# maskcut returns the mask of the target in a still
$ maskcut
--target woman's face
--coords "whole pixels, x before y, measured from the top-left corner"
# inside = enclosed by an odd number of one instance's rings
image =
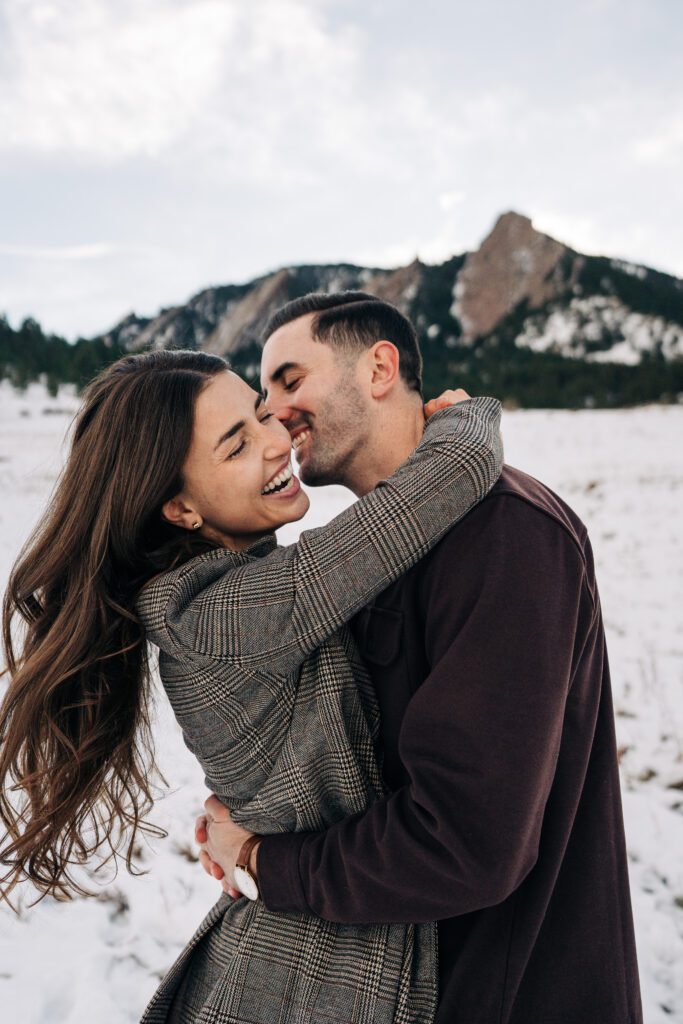
[[[300,519],[308,509],[310,503],[291,467],[291,441],[287,429],[268,412],[262,398],[233,372],[227,371],[210,379],[196,401],[191,445],[182,470],[184,486],[180,494],[164,506],[163,513],[168,520],[190,530],[196,521],[202,524],[196,533],[237,551],[246,548],[261,536],[288,522]]]

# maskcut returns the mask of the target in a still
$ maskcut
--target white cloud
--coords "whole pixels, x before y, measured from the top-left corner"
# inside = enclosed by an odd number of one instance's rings
[[[534,211],[526,211],[531,218],[534,228],[583,253],[598,254],[606,254],[602,247],[602,241],[604,233],[594,219],[588,216],[577,216],[565,211],[538,209]]]
[[[170,249],[139,245],[120,246],[103,243],[59,247],[0,245],[0,314],[6,314],[12,323],[18,323],[27,316],[36,317],[44,329],[74,338],[80,335],[91,336],[108,328],[135,307],[142,315],[155,313],[162,304],[168,305],[184,295],[184,287]]]
[[[108,3],[103,0],[61,0],[57,4],[25,0],[11,5],[4,13],[6,58],[0,80],[0,143],[4,148],[52,153],[65,153],[105,161],[119,160],[136,154],[157,155],[185,130],[215,87],[221,70],[221,56],[235,26],[235,3],[218,0],[198,0],[190,5],[154,0],[139,5],[130,0]]]
[[[363,248],[351,254],[350,258],[353,262],[363,266],[391,269],[408,265],[418,257],[418,247],[417,240],[412,239],[377,245],[369,248]]]
[[[350,23],[331,25],[325,15],[332,6],[320,0],[148,0],[143,4],[121,0],[115,5],[105,0],[19,0],[6,12],[6,55],[0,75],[0,149],[114,164],[137,156],[162,159],[189,171],[196,179],[222,183],[315,186],[342,168],[356,179],[389,177],[407,184],[426,174],[452,179],[453,153],[484,138],[504,139],[527,123],[520,113],[521,94],[513,88],[493,88],[463,96],[454,109],[431,75],[384,79],[362,27]]]
[[[677,114],[661,124],[658,129],[639,138],[633,145],[633,154],[636,160],[642,164],[669,167],[683,162],[683,114]]]
[[[3,69],[0,73],[0,149],[114,164],[137,156],[169,159],[181,165],[203,164],[196,172],[222,180],[314,183],[324,171],[315,161],[353,158],[359,171],[367,164],[377,134],[368,110],[358,103],[360,32],[350,25],[331,31],[324,21],[325,5],[318,0],[168,0],[120,0],[114,5],[105,0],[61,0],[57,3],[21,0],[6,11]]]
[[[467,248],[464,238],[459,208],[465,197],[464,192],[452,191],[440,194],[437,198],[438,212],[429,222],[438,225],[429,232],[417,233],[399,240],[362,249],[352,254],[354,260],[363,265],[391,268],[405,266],[417,258],[423,263],[436,264],[443,262],[453,256],[462,254]]]
[[[464,192],[460,191],[450,191],[439,194],[439,204],[442,210],[449,212],[464,201],[466,197]]]
[[[358,100],[360,69],[360,35],[353,27],[337,29],[333,34],[323,21],[321,4],[310,0],[261,0],[248,6],[243,3],[232,47],[225,52],[219,88],[198,114],[192,133],[192,146],[176,156],[179,163],[196,163],[198,173],[215,181],[256,184],[279,187],[292,184],[304,187],[318,183],[329,171],[329,163],[344,159],[351,149],[360,170],[372,146],[354,148],[354,142],[365,130],[366,112]]]
[[[97,243],[67,246],[33,246],[6,244],[0,243],[0,256],[7,256],[39,260],[74,261],[99,259],[114,254],[119,248],[107,243]]]
[[[677,234],[673,233],[669,236],[663,235],[656,220],[648,220],[640,210],[641,218],[616,222],[612,219],[572,214],[570,210],[554,210],[532,206],[524,212],[531,216],[534,227],[584,254],[608,256],[659,269],[683,277],[683,263],[680,258],[680,247]]]

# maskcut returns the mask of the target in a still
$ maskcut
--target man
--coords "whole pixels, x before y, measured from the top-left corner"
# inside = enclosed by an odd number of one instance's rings
[[[381,709],[383,770],[391,795],[320,834],[270,835],[247,845],[247,868],[255,875],[262,899],[271,911],[310,913],[340,923],[439,922],[439,1024],[641,1024],[642,1020],[622,817],[608,665],[591,549],[584,526],[570,508],[542,484],[508,466],[488,496],[449,532],[433,552],[357,616],[352,629],[376,686]],[[422,425],[421,364],[414,329],[396,309],[363,293],[307,296],[286,305],[270,322],[263,354],[262,383],[270,408],[290,429],[304,483],[342,483],[361,496],[390,474],[418,443]],[[201,861],[229,886],[249,834],[232,823],[217,799],[209,798],[208,844]],[[200,820],[196,836],[202,843],[208,835]]]

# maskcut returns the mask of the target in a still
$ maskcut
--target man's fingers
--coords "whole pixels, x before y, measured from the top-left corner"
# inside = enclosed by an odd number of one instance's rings
[[[209,820],[222,821],[229,821],[231,820],[229,811],[214,794],[207,798],[204,805]]]
[[[204,844],[208,839],[207,828],[207,820],[206,815],[201,815],[197,817],[195,827],[195,841],[200,845]]]
[[[207,874],[212,875],[212,868],[213,862],[205,850],[200,850],[199,855],[199,859],[200,863],[204,870]]]

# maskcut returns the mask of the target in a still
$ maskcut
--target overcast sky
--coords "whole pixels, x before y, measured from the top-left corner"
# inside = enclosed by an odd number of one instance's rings
[[[101,332],[132,310],[144,316],[185,300],[206,285],[243,281],[285,264],[343,261],[394,267],[419,257],[430,263],[477,246],[500,213],[511,208],[531,216],[536,226],[580,250],[631,259],[683,276],[683,4],[678,0],[467,0],[126,0],[0,0],[0,307],[15,325],[27,314],[68,337]]]

